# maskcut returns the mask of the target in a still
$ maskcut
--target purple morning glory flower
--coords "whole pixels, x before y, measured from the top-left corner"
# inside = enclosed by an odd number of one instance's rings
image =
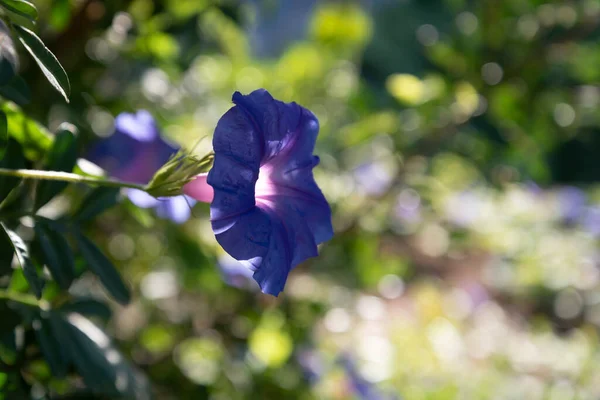
[[[98,142],[88,153],[87,158],[107,171],[109,176],[124,181],[142,184],[148,183],[156,171],[163,166],[178,149],[178,147],[165,141],[162,137],[154,119],[150,113],[144,110],[140,110],[134,114],[124,113],[118,115],[115,121],[115,130],[111,136]],[[133,203],[142,208],[153,208],[160,217],[169,219],[177,223],[184,223],[190,216],[190,205],[194,203],[192,199],[181,196],[157,199],[140,190],[127,189],[126,194]]]
[[[262,89],[245,96],[237,92],[233,96],[234,106],[219,120],[213,137],[214,164],[208,176],[202,175],[186,186],[185,193],[203,202],[211,198],[211,186],[215,193],[210,208],[212,227],[217,240],[227,253],[254,271],[253,276],[264,293],[277,295],[282,291],[291,269],[308,258],[318,256],[317,245],[330,239],[333,235],[330,207],[314,180],[312,170],[320,160],[313,152],[319,127],[316,117],[308,110],[294,103],[286,103],[275,100],[266,90]]]

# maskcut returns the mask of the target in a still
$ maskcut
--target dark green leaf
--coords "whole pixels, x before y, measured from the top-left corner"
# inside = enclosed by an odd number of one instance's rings
[[[16,257],[26,279],[30,287],[38,299],[41,297],[43,286],[43,282],[40,277],[36,268],[31,261],[28,248],[24,241],[14,232],[8,229],[2,224],[0,222],[0,228],[5,230],[10,240],[15,251]]]
[[[83,221],[91,219],[115,205],[118,201],[120,190],[117,188],[109,188],[99,187],[95,189],[84,198],[78,210],[74,213],[73,218],[79,221]]]
[[[0,229],[0,276],[8,275],[12,272],[11,263],[14,256],[14,249],[7,233],[4,229]]]
[[[98,248],[94,243],[77,231],[75,235],[80,253],[86,261],[88,267],[93,273],[99,277],[103,285],[116,301],[122,304],[127,304],[130,300],[130,295],[129,290],[123,281],[119,273],[111,262]]]
[[[118,351],[111,342],[106,333],[99,328],[88,319],[77,313],[69,313],[60,322],[62,333],[59,338],[61,345],[69,349],[71,359],[77,370],[82,376],[87,386],[95,392],[104,394],[108,396],[115,396],[140,400],[146,400],[151,398],[150,387],[146,378],[138,371],[133,368]]]
[[[24,0],[0,0],[0,5],[7,10],[30,20],[34,22],[38,18],[38,13],[36,8],[31,2]]]
[[[0,318],[0,335],[9,334],[14,331],[15,327],[21,322],[21,318],[19,314],[12,308],[9,305],[5,300],[0,303],[0,315],[2,315],[2,318]]]
[[[20,26],[15,26],[21,42],[39,65],[48,80],[63,96],[67,102],[69,101],[70,89],[70,83],[67,75],[63,67],[54,55],[44,44],[38,36],[28,29]]]
[[[57,340],[58,333],[53,330],[50,321],[44,318],[40,318],[33,321],[33,327],[41,350],[43,354],[55,377],[62,378],[66,376],[68,369],[68,352],[64,351]]]
[[[79,298],[72,302],[66,304],[62,306],[60,310],[65,313],[74,312],[90,317],[97,317],[103,320],[107,320],[111,318],[112,313],[110,308],[106,304],[94,299],[90,298]]]
[[[74,258],[70,247],[64,236],[60,233],[53,230],[52,227],[41,222],[38,222],[35,227],[36,237],[42,251],[44,261],[58,285],[65,290],[69,288],[75,278],[75,267]]]
[[[14,102],[19,105],[25,105],[30,103],[31,99],[31,93],[29,88],[26,82],[19,76],[15,75],[6,85],[0,87],[0,95],[6,99]]]
[[[5,382],[0,392],[1,400],[21,400],[29,398],[28,389],[26,384],[22,378],[20,374],[9,373]]]
[[[5,85],[13,78],[18,71],[18,57],[10,30],[4,22],[0,21],[0,85]]]
[[[0,168],[17,169],[26,168],[25,159],[22,152],[21,147],[15,140],[9,139],[6,153],[4,158],[0,160]],[[20,180],[19,178],[7,176],[0,176],[0,202],[2,202],[15,187],[19,184]]]
[[[7,121],[6,114],[4,114],[1,110],[0,113],[0,160],[3,158],[8,145],[8,134]]]
[[[76,128],[69,124],[62,124],[59,129],[49,153],[43,170],[55,171],[72,172],[77,160]],[[35,203],[35,209],[40,208],[60,192],[67,186],[67,182],[47,181],[41,181],[37,187]]]

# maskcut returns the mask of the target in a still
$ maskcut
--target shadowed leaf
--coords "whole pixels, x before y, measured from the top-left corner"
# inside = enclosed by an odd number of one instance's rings
[[[25,160],[21,150],[21,146],[15,141],[11,139],[8,143],[5,157],[0,160],[0,168],[17,169],[26,168]],[[19,183],[20,179],[16,177],[6,176],[0,176],[0,202],[2,202],[8,195]]]
[[[28,248],[22,238],[12,231],[8,229],[2,224],[0,222],[0,227],[5,230],[11,242],[15,252],[17,260],[30,287],[38,299],[41,297],[43,286],[43,282],[40,277],[36,268],[31,261]]]
[[[100,187],[95,189],[86,196],[82,202],[80,207],[73,215],[73,219],[80,221],[90,220],[106,210],[117,204],[120,191],[118,188],[108,188]]]
[[[107,334],[85,317],[76,313],[70,313],[53,319],[55,324],[61,331],[59,338],[61,345],[68,349],[70,357],[77,370],[82,376],[87,386],[94,392],[110,396],[116,396],[138,400],[145,400],[150,399],[151,395],[149,383],[145,377],[131,366],[114,346]]]
[[[10,31],[4,22],[0,21],[0,86],[7,84],[15,75],[18,71],[19,62],[18,61],[18,57]]]
[[[70,247],[64,236],[60,233],[53,230],[52,227],[38,221],[35,227],[36,237],[42,251],[44,262],[47,266],[54,279],[62,289],[68,289],[72,283],[75,277],[75,267],[74,258]]]
[[[96,245],[82,234],[78,232],[74,235],[78,244],[78,248],[81,254],[86,261],[88,267],[93,273],[99,277],[101,282],[115,300],[122,304],[128,304],[130,300],[130,295],[129,290],[111,261],[100,251]]]
[[[59,129],[49,153],[43,169],[51,171],[55,171],[72,172],[77,160],[76,137],[76,128],[68,124],[62,124]],[[69,183],[54,181],[40,181],[37,188],[35,203],[35,209],[40,208],[49,201],[66,187]]]

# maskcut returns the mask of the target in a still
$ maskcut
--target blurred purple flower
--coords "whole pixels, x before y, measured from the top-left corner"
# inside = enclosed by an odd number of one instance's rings
[[[178,147],[165,141],[161,136],[155,121],[151,114],[143,109],[134,114],[126,113],[119,114],[115,121],[115,130],[111,136],[98,142],[87,154],[87,158],[104,169],[112,177],[124,181],[142,184],[148,183],[156,171],[166,163],[171,156],[177,152]],[[127,189],[126,194],[133,203],[142,208],[154,208],[158,216],[169,219],[177,223],[183,223],[190,217],[191,206],[196,202],[192,199],[181,196],[157,199],[140,190]]]
[[[202,176],[186,186],[185,193],[199,200],[210,198],[208,184],[214,189],[214,197],[211,204],[211,222],[217,240],[226,252],[255,272],[253,276],[264,293],[278,295],[283,289],[289,273],[292,268],[308,258],[318,256],[317,245],[330,239],[333,235],[330,207],[313,178],[312,169],[319,163],[319,157],[312,155],[319,128],[317,119],[311,112],[295,103],[285,103],[275,100],[266,90],[262,89],[245,96],[236,91],[233,96],[234,106],[220,119],[214,132],[213,145],[215,155],[213,167],[207,177]]]
[[[349,354],[345,354],[340,357],[339,361],[349,378],[353,390],[361,400],[395,400],[399,398],[395,396],[384,395],[380,392],[377,387],[360,375],[359,371],[357,370],[355,362]]]
[[[560,217],[567,223],[575,223],[580,217],[585,208],[586,202],[586,195],[584,191],[578,188],[571,186],[566,186],[558,190],[558,197]]]
[[[580,222],[584,230],[594,236],[600,236],[600,206],[589,206],[585,207],[581,215]]]

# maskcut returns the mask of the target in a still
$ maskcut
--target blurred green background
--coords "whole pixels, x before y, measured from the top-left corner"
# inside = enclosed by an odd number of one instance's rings
[[[94,226],[95,240],[109,253],[134,290],[134,302],[126,308],[116,305],[108,327],[120,347],[151,379],[157,399],[437,399],[600,399],[600,279],[598,241],[600,234],[600,112],[600,1],[482,0],[381,0],[361,1],[273,0],[232,1],[186,0],[39,0],[41,36],[67,70],[73,86],[71,104],[65,105],[30,60],[22,59],[23,76],[31,86],[34,101],[24,109],[53,130],[66,119],[79,127],[87,144],[111,134],[115,115],[146,108],[157,118],[165,136],[202,154],[209,150],[211,133],[236,89],[244,93],[263,87],[280,100],[297,102],[316,113],[322,125],[316,151],[322,160],[314,175],[332,206],[336,237],[321,247],[321,256],[295,268],[280,298],[260,294],[254,282],[239,274],[214,241],[206,205],[196,205],[193,218],[179,227],[127,202],[103,215]],[[105,298],[100,285],[91,276],[78,281],[70,291]]]

